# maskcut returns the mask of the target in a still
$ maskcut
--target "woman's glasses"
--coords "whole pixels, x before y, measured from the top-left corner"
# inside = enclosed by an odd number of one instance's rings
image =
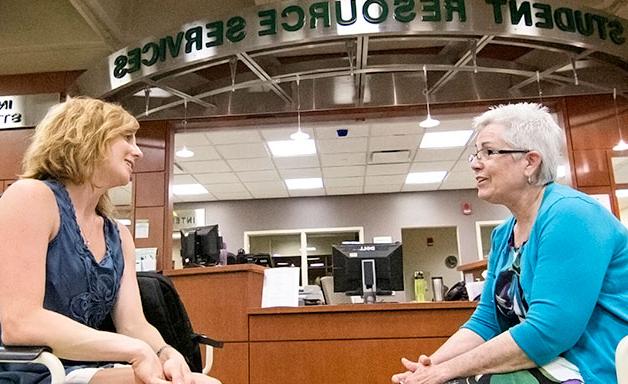
[[[484,148],[477,151],[476,153],[469,155],[468,160],[469,164],[470,163],[477,159],[480,161],[488,159],[491,156],[501,154],[525,153],[527,153],[531,150],[517,149],[492,149]]]

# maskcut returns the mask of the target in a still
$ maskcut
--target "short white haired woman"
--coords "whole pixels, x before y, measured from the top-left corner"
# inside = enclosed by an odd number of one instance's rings
[[[529,103],[496,106],[473,121],[477,130],[476,151],[469,159],[477,184],[479,198],[508,208],[513,215],[493,231],[487,278],[479,305],[470,320],[431,356],[421,355],[417,362],[401,359],[407,371],[393,376],[393,383],[570,383],[605,384],[616,383],[613,358],[615,348],[621,338],[628,333],[628,233],[623,225],[606,209],[589,196],[554,182],[564,140],[562,132],[544,106]]]

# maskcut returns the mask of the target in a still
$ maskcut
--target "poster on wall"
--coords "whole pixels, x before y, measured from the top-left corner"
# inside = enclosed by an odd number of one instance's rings
[[[11,129],[29,127],[33,127],[37,125],[45,115],[50,107],[60,102],[60,93],[54,93],[52,94],[19,95],[11,96],[0,96],[0,129]]]

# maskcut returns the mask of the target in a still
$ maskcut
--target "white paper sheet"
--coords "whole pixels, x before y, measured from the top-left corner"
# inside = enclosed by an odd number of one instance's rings
[[[262,294],[261,308],[274,307],[298,307],[299,279],[299,268],[293,267],[282,267],[280,268],[267,268],[264,272],[264,278]]]

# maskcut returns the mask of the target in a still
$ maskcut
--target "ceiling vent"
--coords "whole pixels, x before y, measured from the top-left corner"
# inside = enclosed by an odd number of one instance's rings
[[[410,157],[410,150],[384,150],[382,151],[377,151],[371,152],[370,157],[370,164],[381,164],[400,163],[404,163],[409,161]]]

